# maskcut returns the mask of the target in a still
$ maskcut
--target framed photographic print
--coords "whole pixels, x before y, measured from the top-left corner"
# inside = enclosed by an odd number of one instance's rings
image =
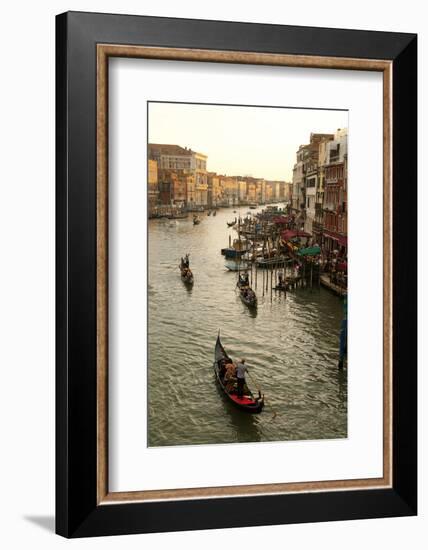
[[[408,34],[69,12],[57,17],[57,533],[74,537],[413,515],[417,512],[416,430],[416,35]]]

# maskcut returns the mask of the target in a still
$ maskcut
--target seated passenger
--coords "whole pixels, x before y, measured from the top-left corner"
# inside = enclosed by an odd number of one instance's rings
[[[231,381],[233,382],[235,381],[236,369],[234,363],[230,362],[225,365],[225,371],[224,380],[226,383]]]
[[[219,369],[219,375],[221,379],[223,379],[225,375],[226,371],[225,359],[221,359],[218,363]]]

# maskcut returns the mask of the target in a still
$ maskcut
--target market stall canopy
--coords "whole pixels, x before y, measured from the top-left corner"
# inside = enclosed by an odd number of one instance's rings
[[[313,247],[303,248],[301,249],[296,253],[300,256],[314,256],[319,255],[321,251],[319,246],[314,246]]]

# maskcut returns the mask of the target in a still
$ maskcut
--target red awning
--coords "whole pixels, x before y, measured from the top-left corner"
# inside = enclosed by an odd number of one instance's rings
[[[283,224],[288,223],[292,221],[292,217],[290,216],[284,217],[286,216],[277,216],[273,218],[273,222],[277,224]]]
[[[278,217],[274,217],[272,221],[277,224],[283,224],[288,223],[288,221],[285,217],[281,216],[276,216]]]
[[[296,237],[308,237],[312,236],[310,234],[303,231],[296,230],[298,231],[290,230],[286,230],[282,232],[281,236],[283,240],[290,240]]]
[[[343,246],[347,246],[347,236],[334,232],[325,230],[323,233],[325,237],[338,241],[339,245]]]

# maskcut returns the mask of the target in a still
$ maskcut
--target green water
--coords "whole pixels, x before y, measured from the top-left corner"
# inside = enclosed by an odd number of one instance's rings
[[[231,209],[220,209],[215,217],[202,214],[202,224],[194,226],[190,215],[188,220],[149,220],[149,327],[148,388],[149,446],[269,441],[347,438],[347,371],[337,370],[340,324],[342,317],[342,304],[340,299],[325,289],[299,289],[286,294],[279,293],[262,295],[262,270],[258,271],[258,307],[256,312],[250,311],[241,301],[235,289],[237,275],[226,270],[220,249],[227,246],[229,234],[236,238],[236,232],[226,227],[226,223],[235,217]],[[245,357],[251,371],[266,396],[266,407],[260,415],[251,415],[234,408],[218,389],[213,373],[214,346],[219,328],[223,344],[232,358]],[[189,289],[182,283],[178,267],[181,255],[190,252],[191,267],[195,278],[194,288]],[[254,383],[248,380],[249,386],[255,390]]]

